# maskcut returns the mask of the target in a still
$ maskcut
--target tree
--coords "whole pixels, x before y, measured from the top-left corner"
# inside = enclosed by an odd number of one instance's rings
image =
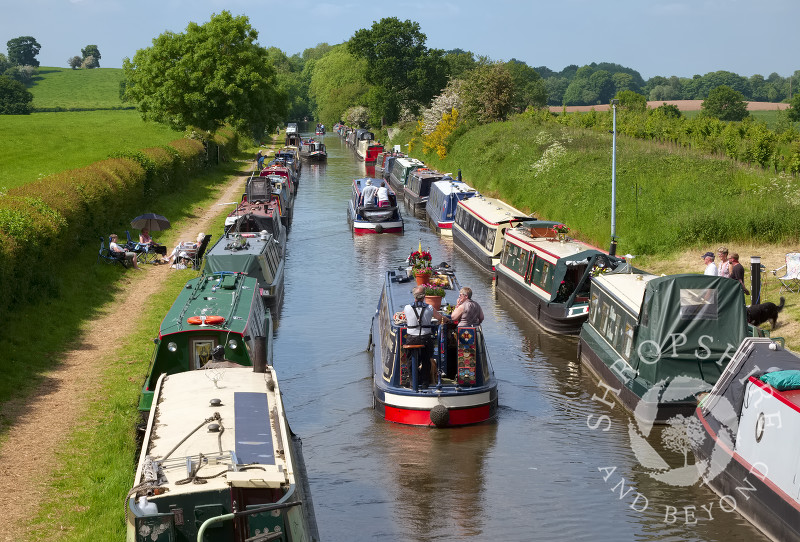
[[[424,104],[428,104],[433,97],[445,86],[448,67],[442,50],[429,50],[425,47],[426,35],[420,31],[418,23],[407,20],[402,22],[395,17],[390,17],[374,23],[371,28],[358,30],[348,42],[348,50],[353,56],[365,59],[367,63],[365,76],[368,83],[384,88],[380,95],[386,98],[387,109],[376,113],[385,117],[386,122],[390,123],[396,121],[396,112],[405,107],[415,112]]]
[[[481,66],[472,71],[463,88],[463,98],[466,116],[475,118],[480,122],[485,123],[505,120],[513,108],[514,90],[513,79],[503,63],[496,63]]]
[[[309,97],[316,105],[316,118],[324,124],[331,125],[342,119],[345,112],[351,107],[366,104],[365,95],[370,87],[365,79],[366,61],[355,57],[349,53],[346,45],[337,45],[327,54],[315,62],[314,69],[309,86]]]
[[[39,53],[41,46],[32,36],[22,36],[7,41],[8,53],[8,59],[12,64],[20,66],[27,65],[38,67],[40,62],[34,58]]]
[[[74,70],[79,68],[80,66],[81,68],[82,61],[81,57],[76,55],[77,56],[70,57],[67,62],[70,68]]]
[[[790,101],[790,108],[787,110],[788,118],[793,121],[796,122],[800,121],[800,92],[796,93]]]
[[[708,98],[702,102],[701,107],[703,114],[726,121],[740,121],[749,115],[747,108],[747,104],[744,100],[744,96],[739,92],[726,85],[722,85],[713,89],[709,93]]]
[[[2,74],[8,69],[12,67],[12,64],[4,54],[0,53],[0,75]]]
[[[617,93],[615,97],[619,100],[620,106],[628,110],[644,112],[647,108],[647,101],[646,97],[631,90],[624,90]]]
[[[23,84],[7,76],[0,76],[0,114],[30,114],[32,107],[33,95],[27,90]]]
[[[88,69],[99,68],[99,63],[96,58],[90,55],[84,58],[81,64],[81,68]]]
[[[269,61],[266,50],[255,43],[258,35],[245,16],[233,17],[227,10],[213,15],[208,23],[201,25],[191,22],[183,34],[166,32],[154,39],[151,47],[137,51],[133,59],[124,59],[123,65],[127,81],[126,97],[137,103],[143,118],[167,124],[176,129],[183,130],[190,126],[211,131],[227,123],[241,133],[248,133],[257,139],[267,130],[273,130],[286,115],[286,97],[276,89],[274,68]]]
[[[514,109],[521,112],[526,110],[528,106],[539,108],[544,107],[547,102],[547,92],[544,82],[536,71],[524,62],[512,58],[505,65],[506,70],[508,71],[512,78],[514,89],[513,105]]]
[[[93,65],[89,68],[99,68],[101,56],[97,45],[88,45],[83,49],[81,51],[82,59],[85,64],[88,57],[93,57],[94,61],[92,63]]]

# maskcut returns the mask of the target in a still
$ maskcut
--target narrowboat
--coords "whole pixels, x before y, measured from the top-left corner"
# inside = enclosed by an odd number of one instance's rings
[[[476,195],[477,191],[462,181],[452,180],[442,180],[432,183],[425,209],[429,225],[441,236],[452,236],[452,228],[454,221],[458,202]]]
[[[373,133],[364,129],[356,130],[354,148],[357,156],[366,163],[372,163],[376,162],[377,155],[383,150],[383,146],[379,142],[375,141]]]
[[[302,139],[298,128],[297,123],[288,123],[285,132],[285,145],[290,146],[295,146],[299,147],[302,143]]]
[[[304,142],[301,154],[302,157],[309,161],[315,162],[319,162],[327,160],[327,153],[325,145],[321,142],[312,139],[308,141]]]
[[[692,274],[660,276],[644,273],[624,272],[631,269],[626,265],[605,274],[594,276],[591,282],[588,319],[581,328],[579,338],[579,359],[593,374],[614,390],[614,395],[624,407],[639,417],[649,417],[653,423],[661,423],[676,415],[691,416],[697,404],[696,395],[709,390],[717,381],[731,357],[748,333],[744,295],[738,282],[729,278]]]
[[[300,159],[299,146],[287,146],[278,151],[275,156],[275,160],[283,161],[284,165],[292,172],[296,180],[299,180],[300,173],[302,168],[302,163]]]
[[[316,127],[315,134],[316,135],[325,135],[326,132],[324,124],[318,123]]]
[[[381,168],[381,176],[384,180],[388,181],[392,170],[395,159],[405,157],[405,154],[398,152],[394,152],[390,153],[385,153],[381,162],[380,161],[380,166],[376,166],[376,170]]]
[[[266,351],[267,361],[272,362],[272,322],[270,312],[265,307],[261,298],[259,285],[256,279],[239,273],[219,272],[205,274],[187,282],[161,323],[148,374],[143,385],[138,408],[142,411],[150,411],[156,382],[161,374],[172,374],[200,369],[211,359],[211,354],[215,347],[223,345],[226,358],[239,365],[252,366],[253,362],[251,357],[257,337],[267,337]]]
[[[450,179],[450,177],[438,172],[424,168],[420,168],[410,172],[406,185],[403,189],[404,200],[414,213],[420,213],[424,214],[429,196],[432,183],[446,179]]]
[[[282,206],[287,198],[286,187],[277,185],[285,185],[285,180],[281,177],[263,177],[254,175],[247,181],[246,190],[236,208],[226,217],[224,229],[225,233],[259,233],[265,231],[273,236],[279,243],[282,248],[282,255],[284,254],[287,237],[286,227],[281,220],[281,212]]]
[[[258,364],[255,368],[237,367],[235,363],[223,361],[203,370],[160,376],[155,383],[153,407],[150,413],[132,487],[125,499],[126,540],[130,542],[215,541],[245,542],[258,541],[313,542],[319,538],[302,452],[302,441],[290,431],[274,367]]]
[[[264,302],[278,306],[283,295],[284,267],[283,247],[278,240],[265,231],[261,233],[226,233],[205,253],[204,273],[214,273],[228,271],[241,273],[257,279],[261,297]]]
[[[409,174],[414,170],[418,168],[424,168],[425,164],[417,159],[406,157],[399,157],[394,159],[391,168],[389,175],[389,182],[391,186],[396,192],[401,193],[406,185]]]
[[[478,195],[458,202],[452,232],[454,244],[468,256],[479,264],[484,270],[493,271],[498,263],[502,252],[505,232],[514,223],[535,220],[509,205],[501,200]]]
[[[504,246],[501,258],[496,267],[496,288],[524,310],[530,317],[546,330],[558,334],[578,334],[582,325],[588,317],[590,281],[592,275],[613,269],[623,261],[583,242],[566,237],[559,239],[557,229],[566,227],[557,222],[535,220],[520,223],[505,231]]]
[[[371,178],[362,178],[353,180],[351,199],[348,204],[348,223],[355,234],[374,233],[403,233],[404,225],[395,193],[389,188],[390,207],[379,207],[372,202],[364,203],[362,199],[362,192],[368,180],[375,186],[380,186],[382,180]]]
[[[695,454],[696,464],[703,467],[701,474],[705,483],[724,500],[728,512],[732,508],[774,541],[800,541],[800,449],[797,445],[800,440],[800,358],[768,338],[747,337],[741,344],[723,373],[709,394],[702,398],[690,422],[696,430],[688,440]]]
[[[424,389],[419,385],[420,377],[415,350],[405,348],[407,334],[404,307],[413,301],[411,291],[416,284],[409,268],[387,271],[376,312],[373,318],[369,346],[373,355],[373,404],[386,420],[403,424],[444,427],[479,423],[492,419],[496,414],[498,401],[497,384],[488,356],[481,327],[456,327],[451,324],[440,324],[432,330],[436,338],[430,387]],[[446,290],[442,303],[449,304],[441,311],[448,313],[456,302],[460,287],[451,268],[435,268],[431,281]]]

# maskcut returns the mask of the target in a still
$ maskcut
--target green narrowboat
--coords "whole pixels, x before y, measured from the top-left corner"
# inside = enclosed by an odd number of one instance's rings
[[[266,338],[266,345],[263,350],[267,363],[271,363],[272,353],[272,324],[270,312],[266,309],[262,300],[257,279],[240,273],[228,272],[214,272],[189,280],[184,286],[161,324],[149,371],[140,394],[139,411],[150,411],[156,381],[163,374],[173,374],[201,369],[211,358],[213,350],[218,346],[224,346],[224,359],[239,365],[250,366],[254,364],[254,350],[261,350],[256,344],[258,338]]]

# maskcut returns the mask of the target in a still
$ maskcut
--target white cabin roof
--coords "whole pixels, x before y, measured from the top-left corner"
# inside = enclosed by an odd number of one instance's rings
[[[553,236],[542,237],[538,236],[532,236],[530,232],[530,228],[524,227],[516,227],[506,230],[505,235],[507,239],[512,239],[513,244],[530,247],[543,250],[559,259],[589,250],[598,250],[596,247],[575,239],[570,239],[560,242]]]
[[[453,181],[451,178],[447,180],[435,181],[432,185],[432,189],[435,187],[442,192],[447,195],[454,193],[465,193],[476,192],[475,189],[462,182]]]
[[[266,373],[255,373],[251,367],[200,370],[175,374],[159,379],[136,477],[136,484],[140,483],[145,458],[162,459],[177,445],[177,449],[162,464],[170,494],[193,493],[200,487],[205,491],[215,488],[224,488],[230,484],[273,487],[294,482],[290,444],[282,441],[289,436],[274,370],[270,367]],[[197,473],[205,478],[224,471],[228,474],[208,479],[206,484],[175,484],[189,476],[186,459],[197,461],[200,453],[209,459]],[[259,464],[259,469],[233,472],[230,452],[234,452],[240,463]],[[221,419],[205,423],[200,429],[191,434],[193,429],[218,412]],[[213,423],[218,424],[225,429],[221,433],[208,431],[208,426]],[[220,405],[211,406],[211,399],[220,399]],[[274,385],[271,391],[267,385],[271,379]],[[189,438],[179,445],[179,442],[190,434]],[[276,419],[280,427],[275,427]]]
[[[515,217],[524,217],[529,216],[501,200],[478,195],[462,201],[458,204],[463,206],[483,221],[492,224],[497,224]]]
[[[609,293],[627,309],[634,315],[638,315],[640,311],[646,286],[649,281],[658,277],[657,275],[642,273],[623,273],[619,274],[610,274],[593,277],[592,281]]]

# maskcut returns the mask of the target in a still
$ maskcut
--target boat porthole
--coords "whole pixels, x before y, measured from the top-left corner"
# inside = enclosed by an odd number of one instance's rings
[[[760,442],[763,436],[765,427],[765,417],[763,411],[758,417],[755,426],[755,434],[756,442]]]

